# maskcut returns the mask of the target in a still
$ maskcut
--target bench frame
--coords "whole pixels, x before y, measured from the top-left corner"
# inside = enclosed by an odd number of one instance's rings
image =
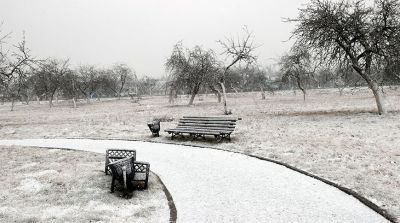
[[[107,149],[106,151],[105,166],[105,174],[108,175],[108,173],[112,173],[110,168],[109,166],[110,164],[119,160],[129,158],[129,157],[133,159],[133,164],[135,173],[144,173],[145,175],[145,179],[135,180],[137,179],[133,178],[133,182],[139,183],[143,183],[143,186],[134,188],[137,189],[147,189],[150,169],[150,163],[136,160],[136,150],[122,149]]]

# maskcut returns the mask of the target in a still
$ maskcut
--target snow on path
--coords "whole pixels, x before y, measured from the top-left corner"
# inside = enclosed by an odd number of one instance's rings
[[[279,165],[243,155],[210,149],[176,145],[129,141],[106,140],[66,139],[28,139],[26,140],[0,140],[0,145],[18,145],[65,148],[90,151],[104,153],[106,148],[124,148],[137,150],[137,159],[150,162],[152,171],[158,174],[172,195],[177,209],[178,217],[178,222],[319,222],[387,222],[387,220],[352,197],[335,188],[321,182]]]

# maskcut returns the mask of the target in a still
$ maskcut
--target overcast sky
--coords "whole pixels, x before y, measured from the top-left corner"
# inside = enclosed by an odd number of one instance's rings
[[[273,59],[278,57],[290,48],[291,43],[285,42],[289,37],[294,25],[282,22],[282,18],[296,16],[299,9],[307,0],[281,0],[277,1],[255,0],[172,0],[165,1],[145,0],[139,1],[131,0],[1,0],[0,19],[3,23],[3,33],[12,32],[8,42],[12,43],[21,40],[23,30],[26,34],[27,45],[35,56],[44,57],[69,58],[73,66],[81,64],[92,64],[100,66],[109,66],[115,63],[124,62],[134,68],[139,76],[147,75],[157,77],[165,75],[164,64],[171,52],[173,45],[182,39],[184,46],[191,47],[198,45],[213,49],[219,54],[222,50],[216,41],[234,35],[240,34],[244,25],[255,34],[255,42],[260,46],[256,52],[259,57],[259,63],[263,65],[275,63]]]

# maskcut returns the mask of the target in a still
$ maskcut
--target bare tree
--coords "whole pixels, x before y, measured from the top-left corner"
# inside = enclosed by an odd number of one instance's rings
[[[27,102],[29,101],[29,95],[25,95],[22,93],[28,93],[28,85],[27,87],[28,74],[37,62],[30,54],[30,50],[26,46],[25,35],[22,41],[15,46],[14,46],[12,50],[5,50],[3,47],[4,39],[9,35],[5,35],[0,38],[0,90],[4,93],[2,94],[3,100],[7,99],[11,101],[11,110],[15,109],[14,108],[14,104],[16,100],[21,99],[21,95],[24,95]]]
[[[101,79],[99,70],[97,70],[95,66],[91,65],[80,65],[76,71],[77,75],[77,79],[76,86],[82,95],[86,98],[88,104],[89,102],[90,104],[90,100],[93,95],[93,94],[97,94],[97,90],[100,88],[101,84]]]
[[[229,64],[225,66],[221,75],[219,79],[219,85],[221,86],[223,95],[223,100],[224,112],[226,115],[231,113],[227,107],[227,102],[225,84],[225,78],[228,70],[236,64],[242,62],[249,64],[255,62],[257,58],[254,54],[254,51],[256,47],[254,43],[254,37],[253,33],[248,31],[247,27],[243,27],[244,34],[242,38],[233,38],[235,37],[228,38],[224,41],[218,41],[224,49],[223,54],[225,54],[230,60]]]
[[[136,76],[135,72],[125,64],[116,64],[112,67],[113,68],[106,73],[108,73],[106,79],[107,77],[106,83],[107,81],[106,87],[112,91],[120,100],[121,96],[121,95],[126,86],[126,83],[130,80],[138,79],[136,77]]]
[[[199,93],[200,89],[206,87],[214,78],[214,76],[218,70],[217,63],[214,52],[211,50],[203,50],[200,46],[196,46],[191,50],[183,48],[182,43],[177,43],[174,47],[172,54],[167,61],[166,66],[167,70],[171,72],[170,77],[172,80],[175,88],[184,87],[188,90],[191,95],[189,102],[189,105],[192,105],[194,100],[195,96]]]
[[[65,75],[63,75],[62,79],[61,90],[63,94],[63,96],[72,100],[73,106],[76,110],[77,107],[77,105],[76,103],[79,93],[80,93],[78,88],[77,87],[78,78],[77,74],[73,70],[69,70],[69,72],[66,72]]]
[[[297,38],[297,43],[308,47],[316,51],[325,61],[348,61],[356,72],[364,79],[374,95],[379,115],[385,113],[382,96],[379,90],[379,82],[381,78],[377,73],[373,73],[373,67],[376,62],[383,58],[390,58],[390,49],[398,45],[400,34],[399,24],[400,18],[399,1],[395,0],[375,0],[372,6],[367,0],[359,0],[355,1],[349,0],[334,1],[330,0],[312,0],[305,8],[301,9],[297,18],[286,20],[296,22],[297,26],[293,32],[293,36]]]
[[[306,81],[310,79],[313,75],[317,67],[312,65],[312,61],[311,54],[303,47],[297,47],[292,49],[290,53],[282,57],[280,62],[281,66],[281,71],[283,75],[283,79],[294,82],[297,86],[302,92],[304,101],[306,100]]]
[[[53,103],[54,96],[57,91],[61,89],[61,85],[63,84],[63,79],[66,74],[70,72],[69,65],[69,60],[61,60],[51,59],[41,63],[39,69],[36,70],[33,78],[35,91],[39,94],[45,95],[49,102],[49,106],[52,107]]]

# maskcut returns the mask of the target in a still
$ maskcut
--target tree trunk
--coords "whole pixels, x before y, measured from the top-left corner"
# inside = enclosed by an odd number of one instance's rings
[[[52,95],[49,99],[49,106],[50,108],[53,107],[53,101],[52,103],[53,99],[53,97]]]
[[[209,87],[213,93],[217,96],[218,102],[219,103],[221,103],[221,93],[217,88],[212,85],[209,85]]]
[[[263,100],[267,99],[266,98],[264,90],[262,86],[260,86],[261,93],[262,99]]]
[[[306,98],[306,91],[304,87],[302,86],[300,77],[298,76],[296,76],[297,84],[299,89],[302,91],[303,95],[303,99],[305,102]]]
[[[13,96],[11,104],[11,111],[14,111],[15,100]]]
[[[75,97],[72,98],[74,109],[76,109],[76,101]]]
[[[25,102],[28,106],[31,99],[29,96],[26,96],[25,101]]]
[[[172,88],[170,88],[169,95],[169,102],[170,104],[174,102],[174,89]]]
[[[381,115],[386,113],[384,106],[383,99],[381,94],[379,91],[379,87],[377,83],[370,77],[370,70],[371,60],[367,60],[366,63],[367,61],[365,72],[360,67],[356,62],[353,62],[353,68],[367,83],[369,87],[372,91],[374,95],[375,98],[378,111],[378,114]]]
[[[229,112],[227,106],[227,101],[225,87],[223,82],[220,82],[221,88],[222,88],[223,98],[224,114],[227,115],[231,114],[230,110]]]
[[[373,93],[376,101],[378,112],[379,115],[385,114],[386,112],[386,110],[384,108],[384,103],[383,98],[380,91],[379,90],[378,84],[374,82],[373,82],[369,84],[369,86]]]
[[[306,101],[306,93],[305,89],[301,89],[303,94],[303,100]]]
[[[193,92],[190,98],[189,104],[187,105],[193,105],[194,99],[196,95],[196,92]]]
[[[200,86],[195,86],[193,90],[192,94],[190,98],[189,105],[192,105],[194,101],[194,99],[198,92],[199,92]]]
[[[39,104],[40,104],[40,100],[39,96],[36,96],[37,102]]]
[[[58,104],[59,103],[58,98],[58,93],[56,93],[55,96],[56,104]]]
[[[222,97],[221,92],[217,90],[216,93],[218,101],[218,103],[221,103],[222,99]]]

